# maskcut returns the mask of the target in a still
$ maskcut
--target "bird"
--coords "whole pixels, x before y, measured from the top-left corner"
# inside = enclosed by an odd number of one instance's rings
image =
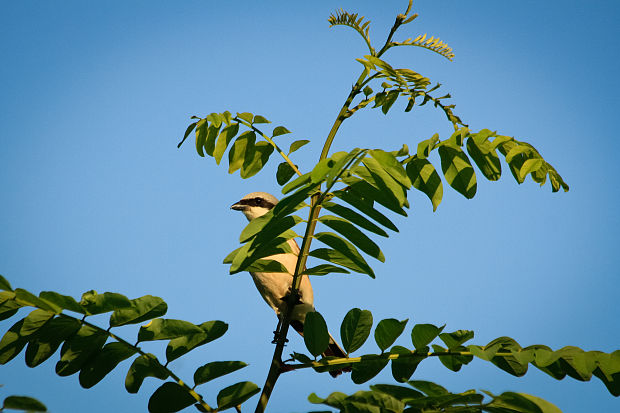
[[[262,272],[249,272],[258,291],[267,304],[274,310],[281,323],[286,313],[287,299],[291,290],[297,259],[300,249],[295,239],[289,239],[288,243],[292,252],[278,254],[266,257],[267,260],[274,260],[280,263],[287,269],[288,273]],[[249,221],[264,215],[270,211],[278,202],[277,197],[265,192],[251,192],[230,207],[232,210],[241,211]],[[307,312],[315,312],[313,290],[308,275],[302,275],[300,286],[298,291],[299,299],[293,310],[290,325],[303,337],[303,326]],[[333,356],[341,358],[348,357],[347,353],[340,347],[330,334],[330,338],[328,347],[322,356]],[[328,371],[332,377],[336,377],[342,373],[352,371],[348,366],[342,369]]]

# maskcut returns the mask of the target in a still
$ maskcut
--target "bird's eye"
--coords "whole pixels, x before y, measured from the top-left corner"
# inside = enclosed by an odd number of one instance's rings
[[[263,206],[263,200],[260,198],[255,198],[255,202],[256,206]]]

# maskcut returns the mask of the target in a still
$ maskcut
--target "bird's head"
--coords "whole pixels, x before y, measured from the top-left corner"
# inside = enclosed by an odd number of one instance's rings
[[[278,200],[273,195],[263,192],[252,192],[243,197],[242,199],[231,206],[231,209],[235,210],[242,211],[248,220],[250,221],[265,214],[277,204]]]

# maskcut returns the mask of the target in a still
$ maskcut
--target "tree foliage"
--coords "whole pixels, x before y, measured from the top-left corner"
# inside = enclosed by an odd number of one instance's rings
[[[349,357],[320,357],[330,340],[324,317],[317,312],[308,313],[304,329],[304,343],[309,354],[293,352],[289,361],[282,361],[295,296],[303,274],[324,276],[336,273],[357,273],[377,278],[372,263],[387,260],[376,239],[398,231],[392,214],[408,216],[410,191],[424,192],[435,212],[443,200],[444,183],[469,200],[475,196],[479,177],[497,182],[506,166],[519,185],[529,177],[542,187],[548,181],[553,192],[570,189],[559,174],[530,143],[487,129],[472,130],[455,112],[449,94],[437,95],[440,85],[412,69],[393,67],[384,56],[392,47],[411,46],[422,48],[452,60],[453,50],[437,37],[424,35],[400,41],[392,40],[397,31],[417,17],[410,2],[405,13],[398,14],[383,46],[374,47],[369,36],[370,21],[341,9],[328,18],[329,25],[350,27],[362,37],[370,53],[357,59],[363,70],[351,89],[329,133],[316,164],[302,167],[292,158],[311,141],[297,138],[285,125],[274,126],[265,116],[247,112],[216,112],[193,117],[178,147],[194,134],[197,155],[228,164],[228,172],[247,180],[260,172],[274,156],[280,158],[275,178],[284,197],[265,215],[250,222],[240,234],[240,245],[224,258],[231,274],[247,271],[287,272],[281,264],[268,258],[275,254],[292,252],[287,241],[298,238],[301,244],[288,303],[289,310],[278,327],[273,359],[255,411],[264,411],[279,376],[287,371],[308,368],[321,372],[349,367],[353,383],[366,383],[390,365],[394,381],[401,384],[376,384],[350,395],[335,392],[323,398],[311,393],[308,400],[345,412],[558,412],[557,407],[535,396],[511,392],[495,395],[487,391],[469,390],[455,394],[437,384],[414,377],[419,363],[437,357],[446,368],[455,372],[476,359],[487,362],[512,375],[522,377],[531,365],[558,380],[568,377],[581,381],[599,378],[613,396],[620,396],[620,350],[608,354],[569,346],[554,350],[542,344],[523,347],[510,337],[499,337],[486,344],[467,344],[476,337],[472,330],[444,331],[446,327],[388,318],[375,323],[371,311],[354,308],[341,320],[340,341]],[[132,360],[125,379],[125,390],[136,394],[147,377],[164,381],[148,400],[149,412],[175,412],[193,405],[201,412],[235,409],[261,391],[256,384],[243,380],[205,398],[196,387],[243,369],[247,364],[241,360],[209,361],[195,369],[192,387],[174,373],[167,364],[193,350],[225,335],[228,325],[218,319],[199,323],[164,318],[168,307],[162,298],[148,295],[131,300],[119,293],[86,291],[80,300],[48,290],[37,295],[20,288],[15,289],[0,275],[0,320],[9,319],[28,307],[31,311],[9,327],[0,341],[0,364],[5,364],[25,350],[25,363],[31,368],[39,365],[60,350],[55,370],[60,377],[78,374],[81,387],[91,388],[125,360]],[[329,153],[341,124],[364,108],[380,108],[384,115],[401,103],[407,113],[428,103],[443,112],[455,131],[449,136],[434,135],[420,142],[393,144],[388,148],[359,148]],[[2,407],[44,412],[45,407],[32,398],[7,397]],[[140,343],[166,340],[165,361],[141,350]],[[114,328],[138,324],[135,343],[116,335]],[[351,356],[372,336],[378,352]],[[107,327],[98,325],[88,317],[110,313]],[[438,151],[439,165],[430,160],[432,151]]]

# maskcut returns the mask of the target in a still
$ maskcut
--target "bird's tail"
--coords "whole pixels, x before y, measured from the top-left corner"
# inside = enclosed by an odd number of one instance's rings
[[[349,356],[338,344],[335,340],[330,333],[330,338],[329,342],[328,347],[322,355],[322,356],[327,357],[345,358]],[[352,368],[348,366],[342,368],[333,370],[329,370],[329,374],[334,378],[338,376],[344,372],[350,372]],[[297,320],[293,320],[290,324],[299,334],[303,336],[303,324]]]

